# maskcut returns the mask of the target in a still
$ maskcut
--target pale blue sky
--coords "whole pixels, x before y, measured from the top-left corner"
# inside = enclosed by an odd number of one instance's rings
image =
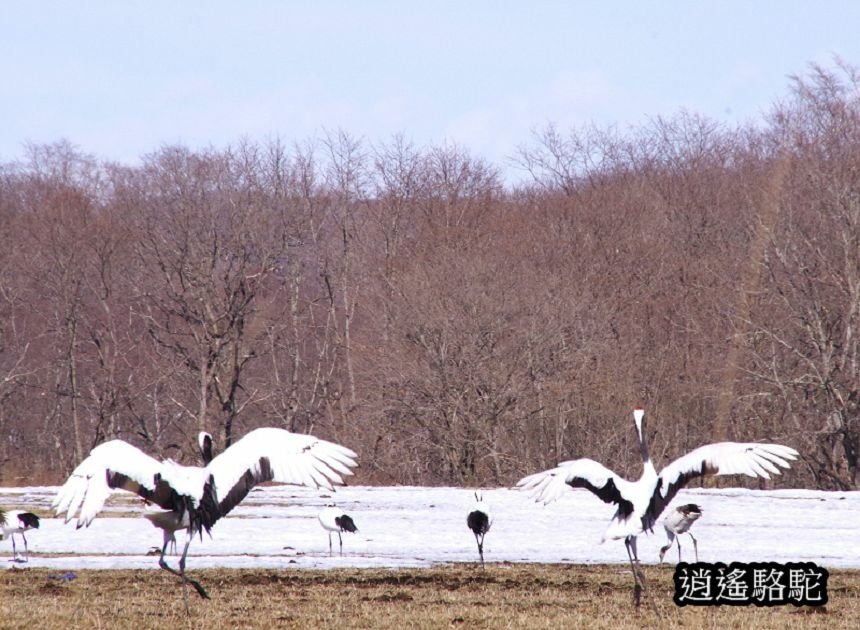
[[[221,147],[242,138],[305,140],[325,130],[341,129],[373,142],[384,142],[400,131],[419,145],[454,141],[499,165],[531,136],[531,130],[552,121],[564,129],[586,123],[629,125],[685,108],[729,123],[758,116],[788,90],[790,74],[805,73],[811,61],[831,65],[833,54],[860,66],[860,2],[825,0],[559,2],[419,1],[166,2],[157,1],[25,2],[0,2],[0,162],[21,158],[25,142],[44,143],[64,138],[99,157],[129,162],[165,144]]]

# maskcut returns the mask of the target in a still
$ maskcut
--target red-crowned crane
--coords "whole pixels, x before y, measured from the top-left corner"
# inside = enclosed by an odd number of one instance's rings
[[[659,556],[660,563],[662,562],[665,554],[671,547],[677,538],[678,554],[679,562],[681,562],[681,553],[680,534],[688,533],[693,543],[696,562],[698,562],[697,543],[696,539],[689,530],[692,526],[702,515],[702,509],[696,504],[691,503],[678,506],[668,514],[663,521],[663,525],[667,535],[667,544],[660,549]]]
[[[644,430],[644,410],[640,407],[633,412],[643,466],[642,476],[635,482],[625,480],[598,462],[585,458],[560,463],[558,467],[525,477],[518,482],[517,487],[532,492],[536,500],[547,504],[559,498],[567,487],[588,489],[604,502],[616,504],[617,510],[602,539],[624,539],[634,578],[634,602],[638,607],[645,580],[639,564],[636,546],[637,535],[653,531],[653,527],[663,510],[681,488],[692,479],[708,475],[743,474],[754,477],[770,478],[770,474],[779,474],[779,467],[790,468],[789,461],[797,458],[797,451],[787,446],[772,444],[723,442],[702,446],[677,459],[657,473],[649,455]]]
[[[484,564],[483,546],[485,534],[489,532],[492,525],[492,516],[489,505],[483,501],[483,495],[475,492],[475,502],[467,517],[467,525],[474,535],[477,543],[482,568]]]
[[[57,515],[65,513],[66,523],[77,517],[77,527],[89,526],[103,506],[112,489],[127,490],[163,508],[163,512],[145,515],[153,524],[164,531],[164,541],[158,565],[192,585],[202,597],[209,597],[202,585],[185,575],[185,565],[188,548],[195,534],[208,533],[217,520],[226,515],[258,484],[268,481],[334,490],[333,486],[344,484],[343,477],[351,475],[358,456],[348,448],[308,435],[295,434],[279,428],[261,428],[250,432],[203,467],[183,466],[171,460],[158,461],[122,440],[113,440],[99,445],[81,462],[58,492],[52,505]],[[175,540],[174,532],[186,529],[187,537],[177,571],[166,564],[164,557],[168,544]]]
[[[200,456],[204,466],[208,465],[212,461],[214,452],[214,441],[212,435],[206,432],[202,431],[198,433],[198,447]],[[168,543],[172,553],[176,553],[176,546],[175,533],[171,528],[163,529],[165,545]],[[155,520],[160,519],[160,515],[150,515],[144,514],[144,517],[150,519],[154,526],[161,527]],[[151,502],[142,498],[141,500],[144,505],[148,506]],[[150,554],[158,553],[158,547],[154,547]]]
[[[332,533],[335,532],[338,534],[341,556],[342,554],[342,532],[347,532],[354,533],[358,531],[353,519],[342,510],[338,508],[333,504],[329,504],[322,510],[318,516],[318,520],[323,528],[328,531],[330,554],[332,553]]]
[[[7,536],[11,537],[13,549],[13,557],[10,561],[17,562],[28,562],[29,558],[28,546],[25,534],[28,530],[39,528],[40,520],[36,514],[19,510],[0,510],[0,540],[3,540]],[[15,534],[20,534],[24,542],[25,553],[23,560],[18,556],[15,541]]]

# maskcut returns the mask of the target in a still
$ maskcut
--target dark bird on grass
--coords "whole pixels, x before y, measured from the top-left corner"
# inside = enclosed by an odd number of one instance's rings
[[[477,543],[482,568],[484,564],[483,546],[485,534],[489,532],[492,525],[492,515],[489,507],[487,503],[483,501],[483,495],[475,492],[475,502],[467,517],[467,525],[474,535]]]
[[[567,487],[588,489],[604,502],[616,504],[617,510],[602,539],[624,539],[634,578],[634,601],[637,607],[646,582],[640,568],[636,545],[637,535],[653,531],[653,527],[665,507],[690,480],[708,475],[724,475],[743,474],[753,477],[770,478],[770,474],[779,474],[779,467],[790,468],[789,461],[798,458],[796,449],[776,444],[723,442],[702,446],[677,459],[657,473],[649,455],[644,430],[644,409],[636,408],[633,413],[643,465],[642,476],[635,482],[625,480],[598,462],[585,458],[560,463],[558,467],[525,477],[518,482],[517,487],[532,492],[536,500],[547,504],[559,498]]]
[[[11,538],[13,549],[13,558],[9,561],[18,562],[28,562],[29,558],[28,545],[25,534],[26,531],[39,528],[40,524],[40,519],[36,514],[19,510],[9,510],[11,511],[0,510],[0,540],[4,540],[7,536]],[[25,553],[23,558],[19,557],[15,543],[15,534],[20,534],[23,540]]]
[[[258,484],[268,481],[334,490],[333,486],[344,484],[343,477],[351,475],[357,455],[348,448],[308,435],[295,434],[279,428],[261,428],[250,432],[203,467],[183,466],[171,460],[158,461],[122,440],[113,440],[99,445],[81,462],[58,492],[52,504],[57,515],[65,513],[66,523],[77,517],[77,527],[89,526],[103,506],[112,489],[120,489],[134,493],[166,511],[145,515],[155,526],[163,530],[164,537],[159,566],[181,578],[184,583],[192,585],[202,597],[209,597],[202,585],[185,575],[185,564],[189,546],[195,534],[209,533],[212,526],[235,507]],[[164,558],[169,543],[175,543],[175,531],[186,530],[187,536],[178,571],[168,566]]]
[[[660,562],[662,562],[665,554],[677,539],[678,553],[679,562],[681,562],[681,553],[680,534],[688,533],[693,543],[696,562],[698,562],[697,543],[695,538],[689,530],[702,514],[702,509],[696,504],[691,503],[678,506],[668,514],[663,521],[663,525],[667,535],[667,544],[660,549],[659,556]]]
[[[353,519],[347,514],[333,504],[328,504],[320,513],[318,517],[320,523],[324,529],[328,531],[330,554],[332,553],[332,533],[336,532],[339,538],[340,552],[342,555],[342,532],[347,532],[354,533],[358,531]]]

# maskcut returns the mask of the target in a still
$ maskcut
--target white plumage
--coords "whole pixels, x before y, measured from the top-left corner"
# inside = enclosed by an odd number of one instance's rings
[[[0,510],[0,540],[4,540],[7,536],[11,538],[13,547],[13,557],[11,561],[16,562],[27,562],[29,558],[28,545],[25,534],[25,532],[39,527],[40,523],[39,517],[33,513],[20,510]],[[25,551],[23,559],[19,558],[15,543],[15,534],[20,534],[24,542]]]
[[[668,539],[667,544],[660,549],[659,556],[660,562],[662,562],[665,554],[675,541],[677,536],[678,556],[681,563],[681,553],[680,534],[688,533],[693,542],[695,557],[698,563],[697,543],[696,539],[689,530],[692,526],[702,515],[702,509],[696,504],[689,504],[681,505],[670,511],[663,521],[663,525]]]
[[[89,525],[101,509],[113,488],[132,492],[168,511],[145,516],[165,533],[159,565],[195,586],[200,596],[209,597],[199,583],[185,576],[184,568],[188,547],[193,536],[209,530],[219,518],[227,514],[259,483],[270,481],[334,490],[333,486],[343,484],[343,477],[351,475],[358,455],[345,447],[307,435],[294,434],[278,428],[261,428],[250,432],[203,467],[184,466],[169,460],[159,461],[120,439],[98,445],[77,467],[55,497],[53,507],[57,515],[65,513],[66,523],[74,519],[78,528]],[[168,544],[175,541],[174,532],[186,528],[188,535],[177,572],[166,564],[164,557]]]
[[[624,539],[635,578],[634,599],[638,605],[645,578],[638,567],[639,560],[636,548],[636,536],[646,531],[653,532],[653,526],[665,507],[682,487],[692,479],[708,475],[744,474],[749,476],[769,478],[771,474],[779,474],[779,467],[787,468],[798,455],[796,449],[776,444],[742,443],[725,442],[702,446],[677,459],[657,473],[648,453],[644,432],[644,409],[638,408],[633,411],[643,465],[642,476],[635,483],[626,480],[596,461],[585,458],[560,463],[558,467],[525,477],[518,482],[517,487],[532,493],[536,500],[546,504],[559,498],[567,487],[588,489],[605,502],[616,504],[617,510],[602,539]]]

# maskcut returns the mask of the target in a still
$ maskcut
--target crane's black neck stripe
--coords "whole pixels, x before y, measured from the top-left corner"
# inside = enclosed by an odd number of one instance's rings
[[[205,465],[207,465],[212,461],[213,457],[213,441],[211,435],[207,434],[202,438],[202,449],[201,454]]]

